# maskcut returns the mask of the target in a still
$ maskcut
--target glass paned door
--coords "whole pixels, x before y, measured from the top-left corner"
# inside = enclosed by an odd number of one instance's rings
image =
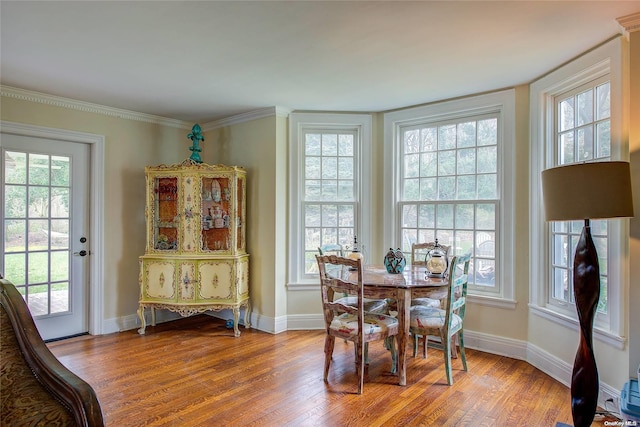
[[[85,144],[57,141],[22,136],[2,134],[2,227],[3,231],[1,269],[4,276],[14,284],[25,299],[43,338],[50,339],[88,331],[87,292],[86,256],[90,254],[88,238],[84,230],[87,212],[86,179],[89,149]]]

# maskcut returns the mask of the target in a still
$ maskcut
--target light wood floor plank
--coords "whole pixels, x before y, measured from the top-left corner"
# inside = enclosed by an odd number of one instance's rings
[[[570,394],[568,388],[525,362],[467,349],[468,373],[462,370],[460,359],[453,359],[454,385],[447,386],[441,350],[429,349],[428,359],[408,357],[407,387],[397,386],[397,376],[390,374],[390,354],[380,345],[370,345],[370,364],[365,373],[364,394],[358,397],[352,345],[337,341],[328,384],[323,381],[324,331],[290,331],[274,335],[251,329],[242,329],[242,335],[236,339],[220,319],[200,315],[147,328],[145,336],[139,336],[135,330],[95,337],[86,336],[50,343],[49,347],[62,363],[93,386],[101,403],[107,426],[120,427],[149,426],[372,426],[512,426],[553,427],[557,421],[571,424]]]

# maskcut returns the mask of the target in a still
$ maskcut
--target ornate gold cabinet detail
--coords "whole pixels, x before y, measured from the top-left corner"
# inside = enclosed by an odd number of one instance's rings
[[[155,309],[167,309],[186,316],[211,310],[232,309],[234,316],[234,334],[239,337],[238,321],[241,307],[245,307],[244,324],[249,328],[249,256],[246,252],[245,226],[246,171],[238,166],[208,165],[187,160],[180,165],[146,167],[146,204],[147,238],[145,255],[140,257],[140,297],[138,313],[141,323],[140,334],[146,333],[145,308],[151,308],[152,324],[155,325]]]

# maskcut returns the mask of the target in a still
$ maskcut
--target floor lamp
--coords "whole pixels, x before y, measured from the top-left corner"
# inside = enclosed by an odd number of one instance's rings
[[[629,163],[613,161],[575,164],[548,169],[542,172],[542,185],[546,221],[555,221],[584,220],[584,226],[576,248],[573,269],[573,282],[575,301],[580,327],[580,335],[579,344],[574,363],[571,381],[571,403],[574,427],[590,426],[595,416],[599,386],[597,368],[593,350],[592,329],[600,293],[600,276],[597,252],[591,234],[590,219],[603,219],[633,216],[630,170]]]

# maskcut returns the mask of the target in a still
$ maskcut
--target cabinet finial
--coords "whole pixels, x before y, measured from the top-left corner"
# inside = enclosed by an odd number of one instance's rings
[[[201,127],[196,123],[192,128],[192,132],[187,135],[188,139],[192,140],[192,145],[189,149],[192,153],[190,159],[197,163],[202,163],[202,160],[200,156],[201,149],[199,146],[199,141],[204,141],[204,137],[202,135]]]

